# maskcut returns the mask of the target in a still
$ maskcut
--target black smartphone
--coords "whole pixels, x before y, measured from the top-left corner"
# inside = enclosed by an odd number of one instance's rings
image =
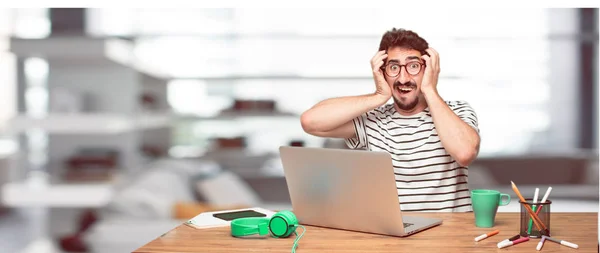
[[[223,212],[219,213],[215,213],[214,212],[213,217],[221,219],[226,221],[230,221],[238,218],[255,217],[265,217],[268,215],[252,210],[241,210],[243,211]]]

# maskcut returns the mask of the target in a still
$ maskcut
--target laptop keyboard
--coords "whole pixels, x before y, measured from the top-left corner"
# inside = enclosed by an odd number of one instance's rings
[[[415,224],[410,223],[403,223],[405,229],[406,228],[411,226]]]

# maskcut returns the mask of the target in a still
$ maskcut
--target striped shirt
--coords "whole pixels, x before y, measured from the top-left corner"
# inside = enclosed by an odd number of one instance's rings
[[[468,168],[460,165],[446,152],[439,138],[433,122],[429,108],[419,113],[409,116],[404,116],[398,113],[392,104],[385,104],[352,120],[357,135],[344,141],[351,149],[362,149],[374,151],[385,151],[391,154],[400,205],[403,211],[467,212],[472,211],[470,195],[468,184]],[[446,103],[455,114],[479,133],[477,117],[475,112],[466,101],[446,101]]]

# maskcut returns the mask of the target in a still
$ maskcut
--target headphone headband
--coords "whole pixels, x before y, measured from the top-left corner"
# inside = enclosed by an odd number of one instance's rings
[[[238,237],[252,235],[257,233],[262,236],[263,235],[267,235],[269,230],[268,226],[270,219],[266,218],[257,218],[251,217],[253,218],[241,218],[235,219],[231,221],[231,232],[232,236]]]

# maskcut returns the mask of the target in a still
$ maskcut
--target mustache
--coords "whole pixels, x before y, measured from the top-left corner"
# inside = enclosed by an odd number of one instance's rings
[[[395,87],[393,88],[403,87],[407,88],[411,88],[416,89],[417,87],[416,83],[414,81],[410,81],[403,83],[396,81],[393,86]]]

